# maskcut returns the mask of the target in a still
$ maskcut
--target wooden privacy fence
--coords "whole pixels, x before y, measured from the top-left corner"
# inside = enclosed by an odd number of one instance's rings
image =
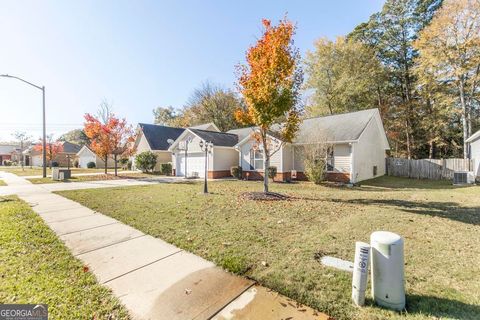
[[[413,159],[393,158],[386,158],[386,162],[387,174],[391,176],[396,176],[413,178],[418,179],[423,179],[442,180],[440,179],[452,180],[454,171],[471,171],[473,168],[473,160],[467,159],[460,159],[456,158],[450,159],[421,159],[417,160]]]

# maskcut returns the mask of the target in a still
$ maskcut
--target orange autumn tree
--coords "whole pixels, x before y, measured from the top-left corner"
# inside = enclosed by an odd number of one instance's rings
[[[300,121],[299,112],[297,108],[301,84],[303,80],[303,74],[300,64],[300,53],[293,43],[296,26],[285,18],[279,22],[278,26],[273,26],[270,21],[265,19],[262,21],[264,28],[263,34],[256,44],[248,49],[246,53],[247,64],[237,66],[238,80],[238,87],[245,100],[246,108],[237,110],[235,114],[236,120],[243,124],[255,126],[258,128],[253,135],[257,143],[257,149],[263,153],[264,183],[264,192],[268,194],[268,170],[271,156],[280,149],[283,143],[292,142],[299,127]],[[278,124],[279,120],[283,120],[283,124]]]
[[[53,135],[48,135],[46,139],[46,158],[49,164],[50,168],[52,167],[52,161],[59,153],[63,152],[63,146],[62,142],[53,140]],[[34,150],[39,152],[43,152],[43,141],[44,140],[40,139],[40,144],[38,144],[34,146]]]
[[[90,114],[85,114],[84,118],[85,118],[84,130],[87,137],[91,140],[90,147],[96,154],[104,160],[105,164],[105,174],[107,174],[107,169],[108,157],[113,154],[115,158],[115,175],[117,175],[117,155],[127,152],[129,143],[133,138],[133,132],[132,127],[128,125],[125,119],[119,119],[112,113],[108,113],[108,117],[96,117]]]

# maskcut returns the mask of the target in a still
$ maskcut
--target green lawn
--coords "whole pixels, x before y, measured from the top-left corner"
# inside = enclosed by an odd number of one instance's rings
[[[57,183],[79,182],[94,181],[112,180],[123,179],[134,179],[147,178],[153,176],[150,174],[138,172],[132,173],[122,173],[120,170],[117,177],[113,174],[107,174],[83,176],[73,176],[69,179],[62,181],[58,180],[54,180],[50,177],[44,178],[32,178],[26,179],[34,184]]]
[[[202,256],[234,272],[253,278],[262,284],[339,319],[478,319],[480,306],[480,187],[457,188],[444,181],[432,182],[389,177],[381,178],[363,183],[361,187],[347,188],[316,186],[310,183],[272,184],[271,189],[297,198],[289,201],[259,202],[244,199],[238,195],[246,191],[262,190],[261,182],[221,181],[210,183],[210,195],[201,195],[201,183],[185,184],[164,184],[124,188],[69,191],[59,193],[148,233]],[[369,235],[376,230],[389,230],[401,234],[405,239],[407,311],[400,314],[375,307],[369,299],[365,308],[354,308],[351,303],[351,275],[321,265],[317,259],[323,255],[330,255],[353,261],[355,241],[369,241]]]
[[[50,319],[129,319],[126,309],[116,300],[108,289],[98,284],[93,274],[85,270],[81,262],[73,257],[65,246],[43,222],[41,218],[31,210],[29,206],[15,197],[0,197],[0,303],[10,304],[27,303],[48,303]]]
[[[43,171],[42,167],[33,167],[25,166],[23,171],[21,167],[15,167],[1,166],[0,171],[4,171],[8,172],[13,173],[19,176],[27,176],[42,175]],[[96,168],[91,169],[85,168],[69,168],[72,170],[72,174],[85,173],[93,173],[104,172],[104,169]],[[47,175],[51,175],[51,169],[47,167]],[[115,169],[108,169],[108,172],[113,172]]]

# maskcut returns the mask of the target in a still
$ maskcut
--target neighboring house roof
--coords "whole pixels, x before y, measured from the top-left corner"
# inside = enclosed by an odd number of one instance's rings
[[[19,152],[20,150],[20,148],[16,145],[0,145],[0,155],[9,155],[14,152]]]
[[[323,140],[328,143],[346,143],[359,141],[358,140],[367,126],[372,121],[376,121],[378,126],[383,135],[384,144],[386,149],[389,149],[388,142],[381,120],[379,112],[377,108],[341,114],[304,119],[301,124],[294,140],[292,144],[305,144],[312,143],[312,139],[318,138]],[[246,133],[249,128],[251,132],[255,127],[232,130],[228,132],[234,133],[238,130],[242,133]],[[242,140],[241,137],[238,146],[249,140],[247,133]]]
[[[61,142],[63,149],[61,153],[76,154],[83,148],[79,145],[70,142],[64,141],[62,142]],[[42,151],[40,150],[36,150],[35,146],[40,145],[40,143],[37,143],[37,144],[29,146],[26,150],[23,151],[23,154],[32,156],[41,155]]]
[[[465,142],[470,143],[475,141],[479,139],[480,139],[480,130],[478,131],[469,137]]]
[[[212,122],[208,123],[195,126],[190,127],[188,128],[195,129],[206,130],[211,131],[213,130],[207,130],[212,127],[214,128],[214,131],[220,132],[219,128]]]
[[[75,153],[75,154],[79,152],[79,151],[82,147],[76,144],[69,142],[66,141],[62,143],[63,147],[62,153]]]
[[[234,134],[210,131],[197,129],[187,129],[192,132],[198,136],[205,141],[213,143],[214,146],[221,146],[232,147],[237,144],[238,140],[238,136]]]
[[[138,123],[152,151],[153,150],[168,150],[170,145],[168,142],[169,139],[175,140],[183,133],[185,129],[152,124]]]

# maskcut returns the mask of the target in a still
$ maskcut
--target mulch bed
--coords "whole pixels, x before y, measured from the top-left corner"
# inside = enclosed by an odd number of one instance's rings
[[[291,198],[289,196],[277,193],[271,192],[266,193],[262,192],[247,192],[240,194],[240,198],[247,200],[264,201],[273,201],[286,200],[290,200]]]

